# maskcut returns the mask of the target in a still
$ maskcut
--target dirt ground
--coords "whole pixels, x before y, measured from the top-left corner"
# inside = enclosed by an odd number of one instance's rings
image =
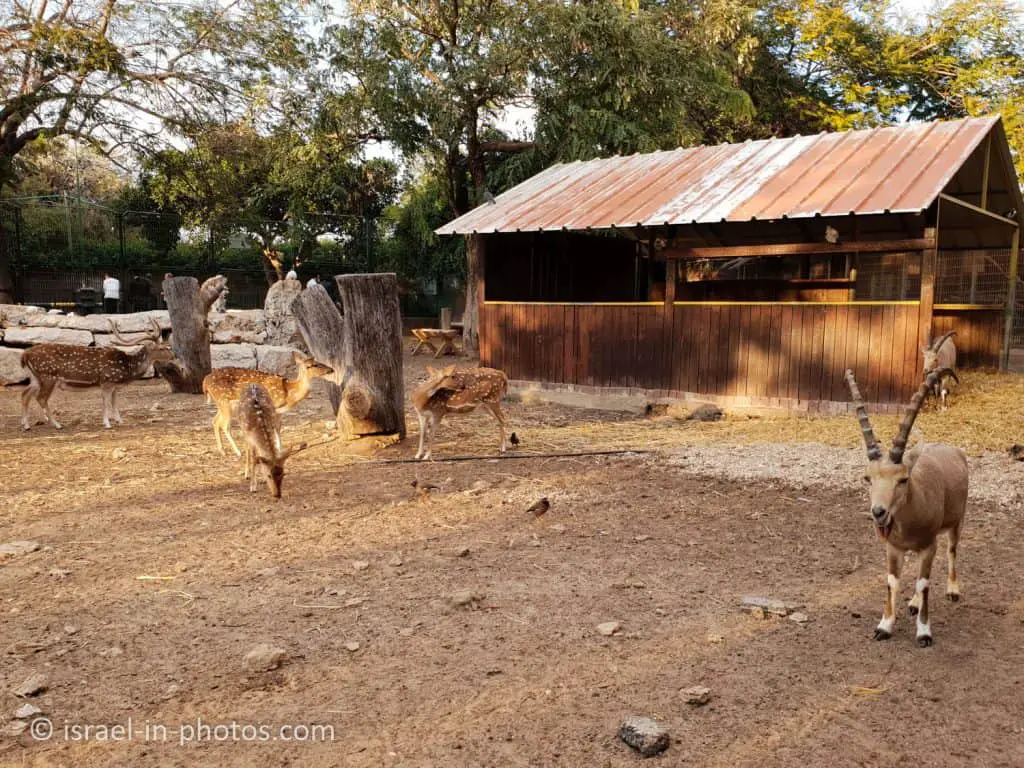
[[[123,395],[124,426],[102,430],[98,392],[58,392],[53,398],[67,429],[19,430],[19,390],[0,390],[0,542],[36,540],[40,550],[0,560],[0,730],[24,702],[8,693],[36,671],[46,676],[46,691],[28,698],[54,726],[50,739],[34,740],[28,731],[0,736],[0,766],[622,766],[642,761],[615,736],[624,716],[658,717],[672,734],[672,745],[654,764],[714,766],[1024,766],[1024,614],[1021,495],[982,493],[972,501],[959,553],[964,599],[958,604],[932,599],[933,648],[917,648],[912,621],[903,615],[888,643],[871,640],[885,591],[881,549],[868,522],[865,493],[842,480],[857,462],[828,474],[803,472],[796,443],[779,473],[739,474],[729,456],[775,457],[771,447],[742,445],[734,422],[706,425],[517,402],[506,407],[524,453],[621,447],[652,448],[651,453],[448,463],[374,463],[370,458],[410,458],[415,451],[415,418],[407,441],[373,452],[335,442],[300,454],[289,464],[281,503],[248,491],[237,464],[214,452],[209,409],[199,397],[173,396],[160,381],[133,384]],[[441,425],[434,456],[495,453],[498,433],[488,414],[476,413]],[[285,443],[326,434],[327,404],[319,391],[286,418]],[[744,595],[770,596],[800,607],[810,621],[751,617],[737,608]],[[994,454],[971,459],[987,464],[991,487],[1019,485],[1024,465]],[[250,673],[242,658],[260,642],[283,648],[288,656],[276,671]],[[696,684],[711,688],[711,703],[694,708],[680,691]],[[817,463],[854,449],[808,445]],[[933,597],[944,593],[945,556],[935,563]],[[539,520],[526,508],[544,495],[552,508]],[[602,637],[597,624],[620,621],[620,633]],[[715,434],[723,438],[703,451],[695,435]],[[911,560],[903,577],[906,598],[916,573]],[[406,360],[411,382],[427,360]]]

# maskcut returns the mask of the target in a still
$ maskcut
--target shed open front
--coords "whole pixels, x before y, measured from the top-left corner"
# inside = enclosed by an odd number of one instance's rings
[[[922,379],[921,344],[955,329],[960,367],[1004,366],[1012,342],[1021,196],[1000,121],[986,118],[686,150],[555,166],[438,230],[443,234],[474,234],[481,257],[480,363],[504,370],[512,380],[556,386],[642,390],[654,396],[708,398],[727,403],[829,410],[848,407],[843,371],[853,369],[866,398],[877,407],[898,406],[909,398]]]

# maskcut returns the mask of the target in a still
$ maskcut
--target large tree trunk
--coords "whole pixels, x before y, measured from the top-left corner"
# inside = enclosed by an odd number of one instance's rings
[[[12,237],[12,233],[8,233],[0,221],[0,304],[11,304],[15,303],[15,298],[13,274],[10,263],[9,253],[13,250],[8,242],[5,242],[5,238]]]
[[[207,313],[226,288],[226,280],[219,276],[208,280],[201,287],[194,277],[165,277],[162,287],[172,326],[172,348],[175,358],[173,362],[160,364],[157,370],[169,382],[172,392],[201,394],[203,378],[211,372],[210,336],[207,324]]]
[[[349,435],[394,434],[405,437],[405,425],[401,322],[396,274],[341,275],[336,277],[344,312],[345,336],[345,364],[350,370],[350,379],[344,390],[338,414],[338,426]]]
[[[483,276],[485,253],[485,241],[482,235],[466,235],[467,272],[466,281],[466,306],[462,317],[463,329],[463,349],[472,354],[479,354],[479,305],[484,300],[483,289]]]
[[[345,381],[345,328],[343,318],[324,287],[316,285],[303,291],[293,302],[292,309],[300,331],[312,356],[322,363],[329,365],[334,369],[334,373],[324,379],[329,399],[334,413],[338,414]]]

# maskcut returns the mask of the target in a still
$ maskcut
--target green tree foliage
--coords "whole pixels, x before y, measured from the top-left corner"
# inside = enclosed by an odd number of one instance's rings
[[[445,193],[443,178],[437,174],[426,173],[411,183],[402,196],[400,203],[385,211],[385,226],[388,237],[384,244],[385,266],[408,279],[434,278],[441,279],[450,276],[464,277],[466,263],[462,240],[458,238],[442,238],[434,234],[434,230],[450,220],[451,216]]]

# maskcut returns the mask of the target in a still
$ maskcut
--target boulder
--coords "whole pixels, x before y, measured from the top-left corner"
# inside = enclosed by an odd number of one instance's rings
[[[7,326],[19,325],[23,319],[32,316],[39,315],[41,316],[46,314],[45,310],[41,307],[21,305],[4,304],[0,304],[0,325]]]
[[[286,280],[275,282],[269,289],[265,301],[264,312],[267,336],[266,343],[277,346],[293,346],[304,348],[304,343],[299,332],[297,322],[292,310],[292,304],[301,292],[302,286],[299,280]]]
[[[262,371],[290,378],[296,377],[297,371],[293,356],[296,350],[289,347],[263,345],[256,347],[257,367]]]
[[[110,321],[115,316],[98,314],[81,316],[77,315],[67,315],[55,317],[48,317],[47,320],[56,320],[56,327],[75,330],[82,330],[94,333],[109,333]],[[29,324],[35,324],[30,321]]]
[[[152,334],[147,332],[139,333],[118,333],[123,341],[130,342],[127,346],[109,333],[97,333],[93,335],[95,347],[106,347],[115,346],[129,352],[141,345],[143,341],[152,339]]]
[[[28,376],[27,372],[21,367],[21,357],[23,354],[23,350],[4,347],[0,347],[0,386],[7,384],[14,384],[27,380]]]
[[[87,331],[58,328],[32,327],[13,327],[6,329],[4,336],[5,344],[15,346],[29,346],[42,343],[54,343],[87,346],[93,344],[93,334]]]
[[[232,329],[227,330],[217,330],[213,332],[211,340],[212,344],[221,344],[242,343],[263,344],[266,340],[266,331],[255,332]]]
[[[256,348],[254,344],[242,343],[240,344],[220,344],[211,346],[211,360],[213,368],[232,367],[237,367],[255,369],[257,365]]]
[[[266,325],[264,311],[260,309],[253,310],[229,310],[225,312],[211,313],[208,317],[210,329],[214,332],[231,332],[258,333],[266,331]]]
[[[166,310],[152,310],[152,311],[113,316],[119,333],[148,333],[152,331],[151,319],[156,320],[163,332],[171,329],[169,314]]]

